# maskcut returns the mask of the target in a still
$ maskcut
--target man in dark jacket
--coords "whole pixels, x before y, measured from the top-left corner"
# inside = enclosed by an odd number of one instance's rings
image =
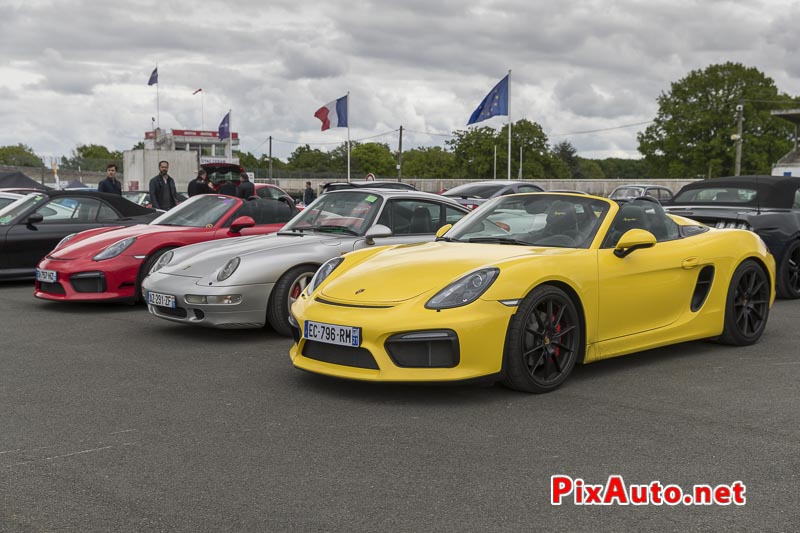
[[[253,183],[249,181],[249,177],[247,173],[243,172],[240,175],[241,181],[237,189],[237,196],[244,199],[247,199],[255,195],[255,188]]]
[[[311,182],[307,180],[303,194],[303,204],[306,206],[310,205],[317,197],[316,193],[312,187]]]
[[[188,186],[188,196],[191,197],[200,194],[207,194],[213,192],[207,182],[207,174],[205,170],[202,169],[198,171],[197,178],[191,182]]]
[[[153,177],[149,183],[150,203],[154,209],[168,210],[176,206],[178,202],[175,183],[172,177],[168,175],[169,163],[166,161],[159,161],[159,175]]]
[[[113,163],[107,165],[106,172],[107,176],[98,185],[98,191],[101,192],[111,193],[121,195],[122,192],[121,183],[116,179],[117,165]]]

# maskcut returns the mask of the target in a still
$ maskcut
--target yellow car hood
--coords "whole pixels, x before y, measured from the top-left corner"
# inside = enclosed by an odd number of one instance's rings
[[[438,291],[465,274],[481,267],[496,266],[500,263],[515,258],[564,252],[568,249],[539,248],[509,245],[439,242],[400,246],[384,250],[355,265],[337,277],[336,272],[320,292],[323,298],[349,304],[375,305],[396,303],[416,297],[428,291]]]

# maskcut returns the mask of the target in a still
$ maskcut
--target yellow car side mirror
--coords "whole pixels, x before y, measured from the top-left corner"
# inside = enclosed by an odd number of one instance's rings
[[[436,232],[436,237],[437,239],[443,236],[448,231],[452,228],[453,224],[446,224],[438,229]]]
[[[631,229],[622,235],[617,244],[613,254],[620,258],[624,258],[635,250],[653,247],[657,243],[655,236],[651,233],[645,230],[639,229]]]

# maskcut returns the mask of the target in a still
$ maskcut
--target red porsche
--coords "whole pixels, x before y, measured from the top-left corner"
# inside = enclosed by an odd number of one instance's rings
[[[141,282],[157,259],[170,249],[200,242],[233,237],[274,233],[298,212],[293,202],[256,198],[246,200],[218,194],[207,194],[195,196],[147,224],[125,227],[104,227],[66,236],[37,266],[34,296],[50,300],[90,301],[113,300],[136,302],[141,298]]]

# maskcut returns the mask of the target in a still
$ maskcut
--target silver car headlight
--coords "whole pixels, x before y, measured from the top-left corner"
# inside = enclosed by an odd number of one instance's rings
[[[425,308],[438,310],[443,309],[460,307],[468,304],[474,301],[484,293],[492,284],[499,274],[499,269],[495,267],[489,267],[472,272],[455,281],[436,294],[425,304]]]
[[[136,237],[128,237],[113,244],[107,247],[102,251],[93,257],[93,260],[97,261],[109,259],[118,256],[135,242]]]
[[[217,281],[223,281],[227,279],[235,272],[238,267],[240,263],[240,257],[234,257],[227,262],[217,275]]]
[[[309,295],[340,265],[344,258],[340,256],[338,256],[327,261],[321,265],[312,278],[307,287],[306,290]]]
[[[73,233],[66,236],[58,242],[58,243],[54,249],[57,249],[61,247],[70,240],[78,234],[79,233]]]
[[[170,250],[161,255],[158,260],[153,266],[150,271],[150,273],[155,272],[168,265],[171,261],[174,255],[172,250]]]

